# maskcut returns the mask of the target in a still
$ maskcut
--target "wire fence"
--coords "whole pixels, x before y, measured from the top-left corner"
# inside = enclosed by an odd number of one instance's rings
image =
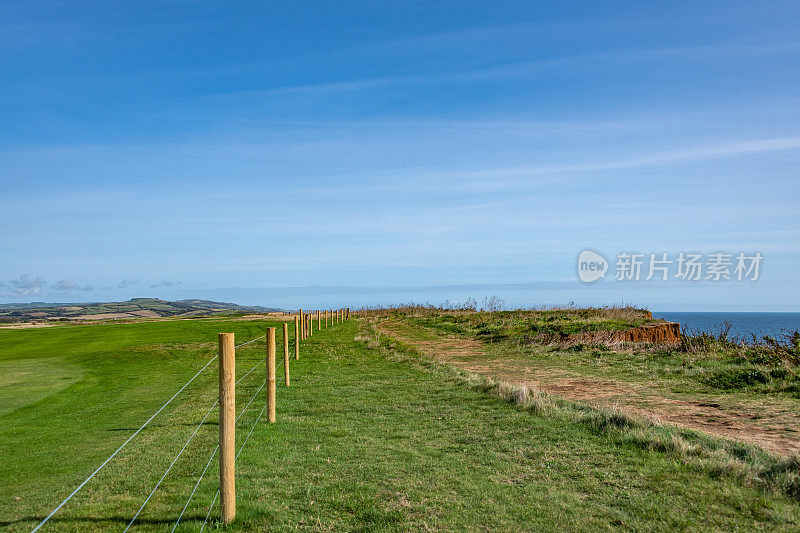
[[[31,531],[37,532],[50,521],[54,515],[69,502],[161,413],[199,377],[216,360],[220,358],[220,352],[217,352],[161,406],[41,521]],[[162,484],[216,408],[220,406],[220,398],[222,394],[222,383],[220,383],[220,396],[215,399],[155,484],[128,523],[124,531],[131,529]],[[277,363],[274,352],[275,347],[274,334],[275,328],[269,328],[273,336],[267,343],[267,355],[256,360],[254,365],[243,375],[235,381],[234,388],[249,376],[261,365],[267,366],[271,357],[274,364],[272,369],[267,368],[268,376],[271,376],[274,403],[274,379],[275,371],[279,364],[288,362],[288,355]],[[298,358],[299,342],[312,335],[314,321],[313,314],[301,312],[295,319],[295,353]],[[198,480],[194,485],[172,528],[172,532],[178,527],[220,449],[219,442],[209,457]],[[235,454],[234,461],[238,458],[268,406],[269,395]],[[239,421],[258,397],[262,390],[270,384],[268,378],[254,392],[245,406],[235,418],[235,424]],[[206,526],[221,492],[218,488],[209,506],[201,527],[201,532]],[[269,333],[232,346],[236,349],[250,345],[268,337]],[[325,311],[326,319],[330,311],[332,326],[334,313],[345,319],[345,310]],[[317,329],[322,329],[321,314],[317,313]],[[285,353],[288,354],[289,335],[285,335]]]

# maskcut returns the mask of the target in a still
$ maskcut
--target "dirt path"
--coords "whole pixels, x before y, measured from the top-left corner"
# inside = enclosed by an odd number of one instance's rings
[[[379,324],[380,331],[407,344],[414,345],[426,356],[457,367],[508,382],[531,385],[542,391],[571,400],[584,402],[600,407],[615,407],[625,412],[723,437],[745,441],[785,456],[800,454],[800,413],[779,405],[771,405],[768,398],[757,404],[742,402],[724,405],[720,402],[688,398],[679,398],[660,390],[640,384],[600,379],[559,369],[543,369],[526,366],[520,362],[496,360],[476,362],[475,357],[485,353],[485,347],[480,341],[441,336],[431,340],[418,338],[409,331],[407,325],[386,321]]]

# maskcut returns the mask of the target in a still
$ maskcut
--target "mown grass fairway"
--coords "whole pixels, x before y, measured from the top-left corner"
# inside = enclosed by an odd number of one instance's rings
[[[237,462],[237,519],[229,530],[536,530],[683,529],[694,530],[800,529],[800,505],[792,499],[708,473],[691,462],[616,440],[582,425],[517,409],[515,405],[357,340],[361,326],[354,320],[317,333],[303,344],[300,361],[291,360],[292,386],[285,389],[278,369],[278,424],[259,422]],[[16,381],[14,394],[2,394],[0,486],[0,528],[29,531],[158,408],[216,352],[216,332],[235,331],[237,343],[263,335],[266,322],[209,319],[0,331],[0,380]],[[45,526],[50,531],[123,530],[216,397],[216,362]],[[216,409],[134,524],[137,530],[170,530],[217,442]],[[177,530],[198,531],[217,488],[217,463],[215,458]],[[237,350],[237,378],[264,357],[263,340]],[[265,378],[262,365],[237,387],[237,411],[245,406]],[[237,445],[241,444],[265,402],[263,389],[237,425]],[[28,397],[16,407],[5,405],[18,394]],[[40,371],[47,385],[38,385],[31,375]]]

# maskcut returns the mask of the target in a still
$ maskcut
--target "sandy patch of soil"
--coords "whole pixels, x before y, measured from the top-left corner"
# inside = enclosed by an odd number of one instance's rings
[[[784,456],[800,454],[800,413],[771,401],[767,398],[762,402],[732,404],[691,398],[685,399],[665,396],[663,391],[640,384],[600,379],[563,370],[525,367],[523,362],[488,360],[484,359],[484,345],[480,341],[443,337],[432,340],[420,340],[409,334],[396,322],[384,322],[378,325],[383,333],[415,346],[426,356],[457,367],[507,382],[530,385],[550,394],[600,407],[613,407],[627,413],[736,440],[742,440]]]
[[[150,310],[141,310],[137,311],[132,311],[128,314],[133,315],[140,317],[153,318],[159,318],[162,316],[158,312]]]
[[[287,314],[280,312],[269,312],[271,313],[255,314],[250,314],[240,317],[240,319],[245,319],[249,320],[256,319],[268,319],[274,321],[294,321],[294,314]],[[316,320],[316,314],[315,317],[315,330],[317,325]]]
[[[101,313],[99,314],[92,314],[80,315],[72,317],[67,317],[71,320],[100,320],[107,319],[130,318],[138,318],[130,313]]]
[[[43,323],[13,323],[15,324],[1,325],[0,329],[19,329],[38,328],[51,327],[55,324]]]

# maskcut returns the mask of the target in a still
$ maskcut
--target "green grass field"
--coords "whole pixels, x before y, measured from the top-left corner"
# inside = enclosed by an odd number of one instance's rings
[[[497,343],[491,358],[522,362],[526,365],[539,364],[548,368],[581,369],[584,373],[609,378],[660,384],[683,393],[723,394],[730,391],[762,399],[766,396],[784,401],[789,409],[796,410],[800,404],[800,340],[789,342],[779,350],[763,346],[742,347],[733,342],[721,342],[707,335],[697,335],[683,340],[691,346],[636,346],[627,350],[616,350],[600,343],[560,346],[554,342],[564,335],[597,330],[613,331],[655,322],[635,317],[635,310],[578,309],[530,312],[470,313],[453,314],[443,313],[414,316],[414,313],[394,315],[415,326],[418,334],[428,330],[471,337],[492,344]],[[603,315],[624,312],[631,315],[623,318]],[[698,349],[693,345],[703,343]]]
[[[278,373],[278,424],[258,423],[237,461],[237,519],[229,530],[548,530],[799,530],[800,506],[796,500],[709,471],[690,460],[648,449],[563,418],[534,413],[401,354],[356,339],[365,334],[357,319],[317,333],[303,344],[300,361],[291,361],[292,387],[284,387]],[[217,332],[234,331],[238,343],[264,334],[265,322],[210,319],[107,325],[64,326],[29,330],[0,330],[0,480],[0,528],[28,532],[215,354]],[[123,530],[214,401],[217,394],[215,362],[45,526],[44,531]],[[136,521],[135,530],[169,531],[177,519],[219,436],[215,409]],[[198,531],[217,488],[217,460],[213,461],[177,531]],[[237,376],[241,376],[264,356],[263,340],[237,350]],[[242,410],[264,380],[263,366],[244,379],[237,389],[237,409]],[[263,389],[237,425],[237,446],[241,444],[266,401]],[[217,528],[218,506],[211,513],[210,526]]]

